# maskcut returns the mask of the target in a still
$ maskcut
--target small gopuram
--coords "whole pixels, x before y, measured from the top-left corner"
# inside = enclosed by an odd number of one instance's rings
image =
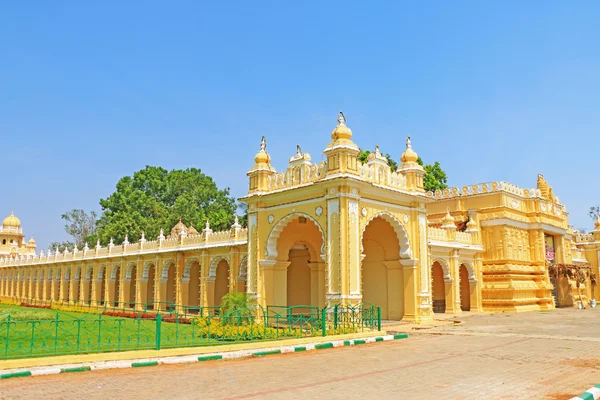
[[[11,214],[4,219],[0,228],[0,257],[7,257],[14,258],[23,255],[35,255],[36,249],[36,243],[32,236],[29,241],[26,241],[21,226],[21,221],[14,214],[12,211]]]
[[[347,126],[345,116],[340,112],[338,122],[324,151],[327,161],[316,164],[311,162],[311,157],[298,146],[296,154],[289,159],[289,167],[278,174],[274,169],[263,138],[260,150],[255,157],[255,164],[249,172],[249,194],[241,200],[248,204],[248,293],[256,297],[261,305],[309,305],[323,307],[341,303],[371,303],[381,307],[382,319],[421,321],[432,317],[431,311],[426,209],[434,199],[425,193],[423,186],[424,169],[417,163],[418,157],[408,138],[398,171],[391,171],[386,158],[376,149],[363,166],[358,160],[359,149],[352,139],[352,130]]]

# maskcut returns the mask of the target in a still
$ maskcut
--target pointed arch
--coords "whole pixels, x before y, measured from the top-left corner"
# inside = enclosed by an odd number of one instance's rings
[[[400,249],[399,255],[400,259],[412,259],[412,252],[410,247],[410,243],[408,235],[404,227],[396,217],[387,211],[383,211],[375,214],[365,224],[361,233],[361,239],[360,243],[361,247],[361,253],[364,253],[363,244],[363,240],[364,234],[368,226],[373,220],[377,218],[381,218],[390,224],[394,230],[397,236]]]
[[[168,280],[169,270],[171,266],[175,266],[176,264],[174,260],[172,259],[168,259],[163,262],[163,265],[161,269],[161,281],[166,281]]]
[[[85,267],[85,272],[84,279],[87,281],[91,280],[93,272],[93,265],[89,265]]]
[[[73,280],[80,280],[81,276],[82,265],[78,265],[75,267]]]
[[[152,267],[156,268],[155,264],[151,261],[148,261],[144,263],[144,267],[142,273],[142,281],[144,281],[148,280],[149,272],[150,268]]]
[[[118,273],[121,266],[121,264],[119,263],[114,263],[110,271],[110,279],[111,281],[115,281],[117,278],[117,273]]]
[[[211,261],[209,271],[209,277],[216,278],[216,270],[219,263],[223,260],[225,260],[228,264],[229,266],[229,261],[227,257],[223,256],[217,256]]]
[[[460,265],[464,265],[468,273],[468,277],[469,281],[475,281],[476,279],[475,270],[473,266],[469,261],[463,260],[461,262],[460,260]]]
[[[192,265],[195,262],[199,263],[199,261],[196,257],[192,257],[192,258],[186,260],[184,267],[183,273],[181,278],[183,281],[191,279],[190,278],[190,273]]]
[[[285,228],[288,224],[297,218],[304,217],[312,221],[317,227],[321,233],[322,245],[320,250],[322,255],[326,254],[326,239],[325,232],[319,223],[311,216],[305,213],[299,212],[294,212],[285,216],[277,222],[277,223],[272,229],[267,239],[265,260],[277,260],[278,253],[277,248],[278,239]]]
[[[430,267],[431,269],[436,262],[441,266],[443,273],[444,281],[451,281],[451,277],[449,263],[448,265],[447,261],[441,258],[435,258],[431,263]]]
[[[106,264],[101,264],[98,269],[97,278],[102,280],[104,278],[104,274],[106,269]]]
[[[125,276],[124,280],[126,281],[130,281],[132,278],[132,269],[138,265],[134,262],[128,262],[130,263],[126,264],[125,272]]]
[[[243,257],[240,263],[238,279],[241,279],[246,280],[247,274],[247,255]]]

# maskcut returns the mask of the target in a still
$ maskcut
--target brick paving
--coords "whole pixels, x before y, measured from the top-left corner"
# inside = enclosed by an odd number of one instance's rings
[[[547,313],[462,315],[457,318],[465,322],[459,326],[445,326],[412,333],[408,339],[367,345],[236,361],[219,361],[182,365],[164,366],[15,379],[0,381],[0,399],[147,399],[151,398],[220,399],[293,399],[319,398],[340,399],[423,399],[428,398],[451,399],[567,399],[600,382],[600,336],[597,327],[600,322],[600,310],[580,310],[568,309]]]

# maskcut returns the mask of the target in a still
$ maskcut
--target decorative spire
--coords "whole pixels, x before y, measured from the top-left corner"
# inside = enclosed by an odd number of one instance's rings
[[[297,145],[297,148],[296,157],[302,158],[303,157],[303,153],[301,148],[300,145]]]
[[[446,214],[442,220],[442,229],[456,229],[455,220],[451,215],[448,207],[447,210]]]
[[[237,215],[235,215],[234,224],[232,225],[232,229],[237,229],[241,228],[241,225],[239,223],[239,219]]]
[[[335,143],[337,140],[344,140],[351,141],[352,133],[350,129],[346,124],[346,120],[345,116],[342,111],[339,111],[337,121],[339,122],[332,132],[331,137]]]
[[[264,136],[262,136],[260,147],[260,151],[265,151],[266,153],[266,148],[267,144],[266,141],[266,137]]]
[[[111,237],[110,239],[109,246],[114,246],[113,238]]]
[[[346,120],[345,116],[341,110],[340,110],[338,114],[338,119],[337,117],[338,125],[344,125],[346,124]]]
[[[163,240],[165,239],[164,235],[164,231],[161,227],[160,233],[158,238],[159,240]]]
[[[146,241],[145,234],[145,233],[143,230],[141,234],[140,242],[142,242],[142,243]]]
[[[85,251],[89,250],[89,247],[87,242],[86,241],[83,249]]]
[[[406,149],[412,149],[410,136],[408,136],[406,140]]]
[[[100,249],[101,248],[100,241],[98,238],[97,243],[95,247],[96,249]]]
[[[128,239],[128,235],[127,233],[123,242],[124,245],[128,245],[129,243]]]

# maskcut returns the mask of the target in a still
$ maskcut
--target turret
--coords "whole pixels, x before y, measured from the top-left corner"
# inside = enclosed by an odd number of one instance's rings
[[[249,193],[258,192],[268,190],[269,182],[269,178],[276,173],[275,169],[270,165],[271,159],[266,150],[266,139],[263,135],[261,142],[260,149],[254,159],[255,163],[254,165],[247,174],[249,177]]]
[[[424,179],[425,171],[422,166],[418,164],[418,155],[412,148],[410,137],[408,137],[406,141],[406,149],[402,155],[400,160],[402,164],[397,168],[397,172],[405,176],[407,189],[411,191],[419,191],[424,192]]]
[[[331,136],[332,142],[325,148],[324,153],[327,158],[327,165],[328,175],[337,174],[347,174],[358,175],[358,155],[360,151],[358,147],[352,140],[352,132],[346,124],[346,118],[341,110],[338,115],[338,124],[332,132]]]

